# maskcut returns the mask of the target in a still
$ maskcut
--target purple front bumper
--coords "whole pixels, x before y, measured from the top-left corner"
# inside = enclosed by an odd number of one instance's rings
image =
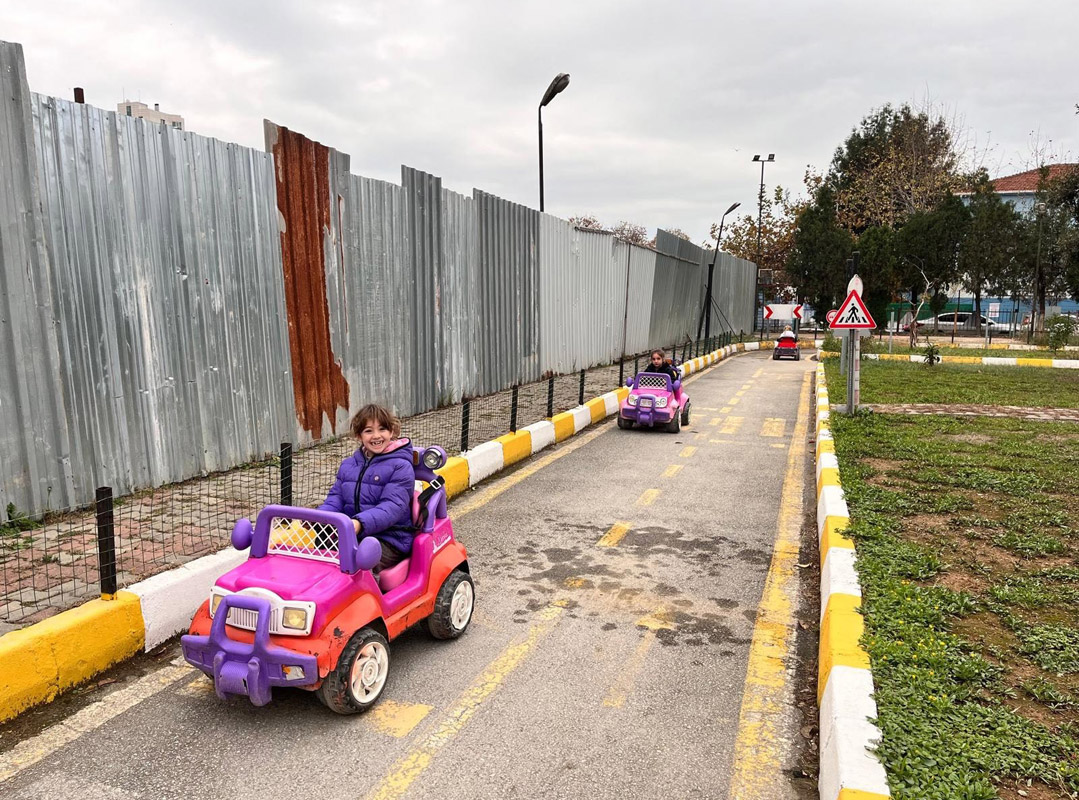
[[[623,404],[620,409],[620,415],[624,418],[642,426],[651,427],[655,425],[666,425],[672,420],[678,411],[677,407],[668,406],[661,408],[640,405],[634,406]]]
[[[216,610],[209,635],[186,635],[181,638],[182,651],[186,661],[213,678],[216,694],[224,700],[229,694],[247,696],[257,707],[271,702],[272,686],[301,686],[315,683],[318,679],[317,658],[313,655],[301,654],[269,643],[270,603],[266,598],[236,594],[223,597]],[[228,611],[232,607],[254,611],[258,614],[254,639],[252,643],[239,642],[227,637],[225,627]],[[282,672],[285,666],[302,668],[304,677],[290,679]]]

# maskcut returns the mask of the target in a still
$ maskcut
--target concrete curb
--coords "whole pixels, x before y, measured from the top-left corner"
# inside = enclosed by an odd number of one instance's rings
[[[829,425],[830,407],[823,363],[816,370],[816,465],[817,523],[821,564],[821,608],[818,689],[820,744],[818,789],[821,800],[877,800],[890,797],[885,771],[871,749],[882,735],[873,721],[877,716],[869,658],[860,645],[864,621],[858,611],[861,601],[861,591],[855,567],[856,555],[853,541],[843,534],[849,524],[849,515],[842,488],[833,439]]]
[[[248,558],[246,552],[228,548],[135,584],[111,598],[96,599],[30,626],[0,636],[0,723],[12,718],[29,708],[52,700],[59,694],[141,651],[148,651],[187,629],[193,615],[218,577]],[[629,390],[621,387],[577,407],[475,447],[457,457],[450,458],[441,470],[450,499],[502,470],[576,434],[607,417],[617,413]],[[731,345],[685,362],[680,369],[684,378],[740,352],[759,349],[757,342]]]
[[[1079,359],[1026,358],[1010,357],[995,357],[949,356],[939,356],[941,363],[974,364],[993,366],[1014,366],[1071,369],[1079,369]],[[914,363],[925,363],[925,357],[920,354],[908,354],[910,355],[865,353],[861,357],[866,360],[908,361]],[[838,357],[840,353],[830,352],[824,352],[823,357]]]

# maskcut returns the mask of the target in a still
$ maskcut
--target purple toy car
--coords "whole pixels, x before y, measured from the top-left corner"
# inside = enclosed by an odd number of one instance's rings
[[[410,557],[375,577],[370,570],[380,561],[381,547],[372,536],[358,540],[351,519],[341,513],[273,505],[263,508],[254,525],[247,519],[239,520],[231,538],[238,549],[250,548],[249,560],[219,578],[181,641],[184,658],[213,679],[218,696],[247,696],[256,706],[269,703],[273,687],[294,687],[314,691],[323,703],[341,715],[366,711],[380,698],[390,667],[390,642],[407,628],[424,620],[434,638],[453,639],[463,633],[471,620],[475,597],[465,549],[455,538],[448,514],[443,477],[434,472],[447,462],[444,450],[433,447],[413,452],[416,477],[429,485],[414,496],[413,515],[416,531]]]
[[[628,395],[620,404],[618,424],[621,429],[631,429],[635,424],[644,427],[663,426],[666,431],[677,433],[682,425],[689,425],[690,417],[689,399],[682,390],[680,380],[672,381],[668,374],[641,372],[635,378],[627,380],[627,386],[631,389]]]

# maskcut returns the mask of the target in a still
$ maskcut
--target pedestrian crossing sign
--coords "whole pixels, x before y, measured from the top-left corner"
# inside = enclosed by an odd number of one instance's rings
[[[830,323],[830,329],[874,329],[876,324],[857,291],[852,289]]]

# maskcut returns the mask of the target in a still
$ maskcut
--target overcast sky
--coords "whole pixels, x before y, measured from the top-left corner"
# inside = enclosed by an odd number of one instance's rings
[[[445,187],[467,194],[474,187],[538,208],[536,108],[553,75],[568,71],[572,84],[544,110],[546,210],[563,217],[591,212],[606,224],[627,220],[649,227],[680,227],[700,244],[725,207],[738,200],[754,214],[760,173],[752,155],[775,152],[765,182],[800,190],[806,166],[825,169],[837,145],[863,116],[882,104],[931,101],[958,119],[977,158],[996,176],[1029,168],[1035,144],[1050,147],[1057,160],[1079,161],[1079,48],[1079,2],[1046,0],[1030,4],[992,0],[701,2],[511,2],[325,2],[202,0],[113,0],[107,3],[7,0],[0,26],[0,39],[23,43],[31,90],[71,99],[73,86],[85,87],[87,102],[110,109],[127,96],[183,115],[189,130],[262,149],[265,117],[350,154],[353,173],[399,182],[401,163],[442,176]]]

